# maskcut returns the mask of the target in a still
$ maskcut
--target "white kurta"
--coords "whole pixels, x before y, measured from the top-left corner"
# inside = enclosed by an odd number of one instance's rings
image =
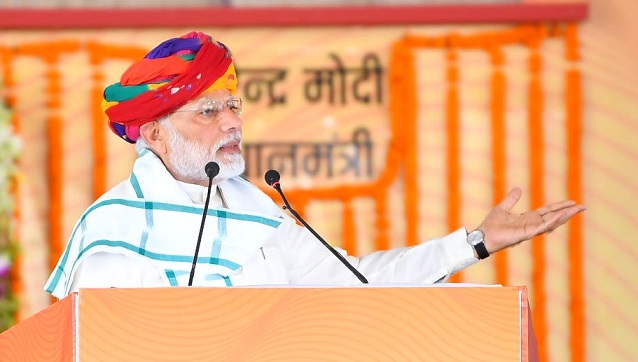
[[[260,190],[240,177],[220,182],[209,205],[215,214],[207,217],[206,228],[211,224],[218,224],[204,239],[214,240],[205,248],[214,250],[209,258],[214,265],[197,265],[194,285],[205,286],[273,285],[282,284],[329,285],[353,285],[361,282],[308,231],[284,213]],[[176,266],[166,262],[173,255],[185,256],[193,255],[195,243],[201,217],[194,212],[189,222],[171,225],[171,231],[155,233],[154,229],[162,226],[147,221],[157,219],[162,212],[156,206],[144,210],[147,222],[141,233],[147,235],[140,253],[130,252],[135,249],[127,244],[127,248],[104,246],[90,248],[91,242],[80,231],[88,227],[80,220],[61,260],[45,288],[59,299],[80,288],[131,287],[160,287],[185,284],[188,263],[184,262]],[[466,230],[462,228],[444,237],[428,241],[416,246],[375,252],[362,257],[346,257],[372,284],[394,283],[427,284],[445,281],[452,274],[476,262],[473,250],[466,240]],[[119,199],[159,202],[200,207],[207,188],[180,183],[172,178],[158,158],[151,152],[143,152],[134,165],[132,177],[105,194],[96,203]],[[127,214],[116,212],[99,218],[111,218],[109,225],[117,225],[118,229],[135,228]],[[254,231],[250,237],[233,238],[225,233],[231,231],[233,223],[239,223],[242,233]],[[91,238],[102,240],[101,230],[92,230]],[[248,215],[249,220],[242,226],[242,215]],[[226,269],[219,266],[219,260],[225,260]],[[118,238],[131,238],[125,233]],[[154,246],[161,249],[147,252]],[[130,241],[134,246],[140,241]],[[103,230],[107,238],[109,230]],[[163,238],[169,241],[155,241]]]

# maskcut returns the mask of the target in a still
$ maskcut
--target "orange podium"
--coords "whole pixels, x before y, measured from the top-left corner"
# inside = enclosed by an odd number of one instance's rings
[[[379,287],[272,287],[101,289],[83,289],[52,305],[0,335],[0,361],[307,361],[529,361],[537,358],[525,287],[478,287],[461,285],[436,287],[389,286]]]

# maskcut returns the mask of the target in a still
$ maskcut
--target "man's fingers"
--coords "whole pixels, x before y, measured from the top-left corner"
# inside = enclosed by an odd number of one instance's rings
[[[557,211],[553,211],[544,215],[546,216],[541,215],[543,222],[543,226],[546,230],[550,231],[562,225],[574,216],[579,213],[586,209],[581,205],[571,205],[570,207],[566,206],[562,208]]]
[[[520,188],[516,187],[511,190],[510,191],[506,197],[502,200],[498,206],[506,211],[509,211],[520,199],[522,195],[522,192]]]
[[[562,201],[543,206],[535,210],[542,216],[543,215],[549,214],[547,213],[558,211],[562,209],[576,205],[575,201],[569,200],[566,200]]]

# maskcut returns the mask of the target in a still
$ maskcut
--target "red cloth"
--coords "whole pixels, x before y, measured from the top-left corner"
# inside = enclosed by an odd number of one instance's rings
[[[188,69],[161,87],[142,94],[130,100],[109,107],[105,112],[111,121],[126,126],[140,126],[166,115],[197,97],[225,74],[232,62],[231,58],[227,50],[212,42],[203,44],[196,57],[189,64]]]

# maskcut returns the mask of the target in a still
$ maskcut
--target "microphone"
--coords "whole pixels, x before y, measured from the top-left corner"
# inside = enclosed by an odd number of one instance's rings
[[[188,286],[192,286],[197,261],[202,237],[209,204],[212,186],[212,182],[213,178],[219,174],[220,169],[219,165],[215,162],[210,162],[205,165],[205,172],[209,180],[207,192],[207,196],[205,201],[203,213],[198,237],[197,241],[193,260],[189,279]]]
[[[282,190],[279,182],[280,178],[279,172],[271,169],[265,173],[265,179],[266,183],[277,191],[281,197],[285,205],[282,209],[287,210],[311,232],[318,240],[350,270],[362,283],[366,284],[368,283],[367,279],[338,252],[319,235],[290,205],[285,196]]]

